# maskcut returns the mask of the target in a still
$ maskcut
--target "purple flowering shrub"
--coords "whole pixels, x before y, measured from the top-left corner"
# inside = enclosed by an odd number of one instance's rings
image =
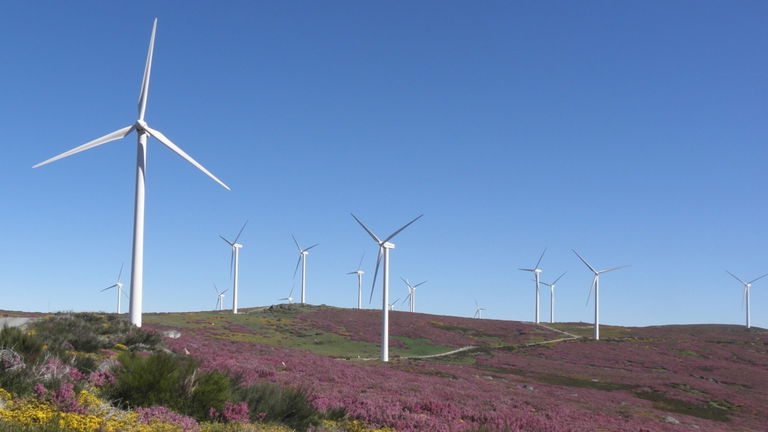
[[[141,423],[150,425],[154,422],[159,422],[176,425],[186,432],[195,432],[199,430],[199,426],[196,420],[194,419],[175,412],[164,406],[153,406],[149,407],[140,407],[135,409]]]

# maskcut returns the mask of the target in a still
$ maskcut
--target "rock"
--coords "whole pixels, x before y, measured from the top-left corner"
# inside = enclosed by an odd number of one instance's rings
[[[664,419],[665,422],[673,424],[680,424],[680,421],[675,418],[671,416],[665,416]]]
[[[178,339],[181,335],[181,333],[179,331],[175,330],[167,330],[162,333],[163,335],[164,336],[173,339]]]

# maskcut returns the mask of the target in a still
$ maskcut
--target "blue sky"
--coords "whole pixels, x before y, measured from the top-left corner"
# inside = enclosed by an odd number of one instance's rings
[[[305,245],[319,243],[308,259],[308,302],[348,307],[356,304],[354,270],[363,252],[367,296],[377,247],[348,214],[352,212],[383,236],[422,212],[425,216],[398,236],[392,256],[393,299],[407,294],[398,277],[430,281],[417,291],[417,311],[471,317],[476,298],[491,319],[533,320],[534,291],[530,276],[516,268],[533,266],[544,247],[544,281],[568,271],[558,285],[557,319],[591,322],[593,309],[584,305],[592,276],[571,251],[573,247],[597,267],[633,264],[601,279],[601,318],[606,324],[744,323],[740,286],[725,270],[749,280],[767,272],[764,187],[766,183],[768,92],[768,4],[758,1],[588,2],[354,2],[91,2],[7,2],[0,17],[3,89],[0,114],[4,126],[0,263],[2,310],[113,310],[114,297],[98,290],[113,283],[121,264],[130,265],[134,185],[135,135],[33,170],[31,165],[135,121],[138,92],[153,18],[159,19],[147,120],[233,188],[227,192],[153,139],[148,151],[144,310],[177,311],[212,309],[217,299],[211,284],[229,285],[229,248],[217,235],[233,236],[247,218],[241,257],[240,307],[270,304],[289,293],[297,255],[291,233]],[[768,327],[768,277],[752,289],[753,325]]]

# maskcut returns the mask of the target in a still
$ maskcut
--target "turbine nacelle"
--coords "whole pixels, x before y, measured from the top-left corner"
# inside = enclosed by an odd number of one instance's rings
[[[385,242],[379,245],[383,248],[389,249],[393,249],[395,248],[395,244],[390,242]]]

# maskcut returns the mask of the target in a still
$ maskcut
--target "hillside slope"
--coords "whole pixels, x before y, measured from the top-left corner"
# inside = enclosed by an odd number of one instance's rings
[[[322,410],[343,408],[350,416],[401,431],[525,430],[530,431],[761,431],[768,416],[768,330],[721,325],[664,326],[640,328],[602,327],[606,340],[571,339],[555,329],[585,336],[592,326],[577,323],[557,324],[554,329],[523,322],[466,319],[395,311],[391,313],[391,363],[364,360],[377,357],[381,311],[288,305],[265,308],[246,309],[239,316],[224,312],[153,314],[145,316],[145,327],[157,330],[179,329],[181,337],[165,341],[175,350],[195,356],[208,368],[226,369],[241,374],[246,381],[266,380],[297,386],[309,386],[314,392],[314,404]],[[422,358],[463,347],[467,349],[454,355]]]

